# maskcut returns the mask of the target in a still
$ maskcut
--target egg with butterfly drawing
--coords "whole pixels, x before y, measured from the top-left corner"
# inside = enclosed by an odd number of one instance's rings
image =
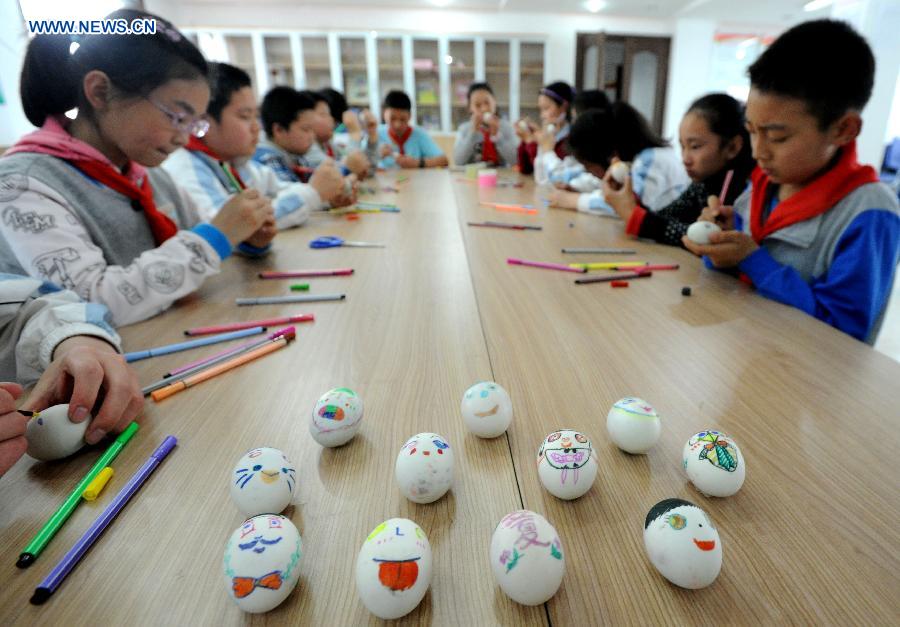
[[[87,429],[92,418],[88,416],[85,420],[79,423],[72,422],[68,416],[69,404],[56,405],[36,413],[28,422],[26,427],[27,453],[32,458],[44,461],[60,459],[73,454],[86,445],[84,438]]]
[[[691,436],[683,448],[682,465],[689,479],[700,492],[709,496],[724,497],[733,495],[742,487],[746,473],[746,465],[740,449],[734,439],[719,431],[713,430],[705,430]]]
[[[484,438],[495,438],[506,431],[512,419],[512,404],[509,395],[503,387],[491,381],[484,381],[471,386],[464,394],[461,404],[461,413],[467,426],[476,436]]]
[[[296,484],[296,470],[293,464],[280,449],[261,447],[250,450],[238,461],[232,473],[230,490],[232,498],[240,511],[248,516],[271,513],[277,514],[283,511],[290,504]]]
[[[286,517],[273,514],[264,514],[247,519],[241,526],[232,533],[226,544],[223,561],[224,578],[229,595],[242,611],[253,613],[269,612],[282,603],[294,589],[299,579],[302,544],[300,533],[292,522]]]
[[[326,447],[337,447],[349,442],[357,433],[360,429],[363,416],[363,402],[360,396],[348,388],[334,388],[322,395],[316,403],[311,416],[309,426],[310,433],[317,443]]]
[[[651,508],[646,517],[643,537],[646,551],[651,563],[669,581],[683,588],[697,589],[709,586],[720,573],[722,562],[722,544],[717,529],[704,511],[692,503],[678,498],[670,498],[659,502]]]
[[[454,459],[452,450],[446,439],[436,433],[420,433],[410,438],[402,447],[397,457],[395,465],[395,475],[402,494],[411,501],[422,504],[430,503],[439,499],[450,489],[453,481]]]
[[[429,541],[423,530],[412,519],[392,518],[378,525],[367,537],[358,554],[355,573],[357,592],[361,601],[370,612],[381,619],[395,619],[404,616],[417,607],[429,588],[432,576],[432,553]]]
[[[539,447],[537,458],[538,472],[541,482],[550,493],[559,498],[569,500],[580,497],[590,489],[597,475],[598,467],[596,456],[590,440],[586,435],[574,430],[563,429],[555,431],[548,435]]]

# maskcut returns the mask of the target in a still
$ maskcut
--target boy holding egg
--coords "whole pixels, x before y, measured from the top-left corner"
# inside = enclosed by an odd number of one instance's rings
[[[900,211],[896,197],[879,180],[874,168],[857,163],[855,141],[862,127],[861,111],[870,97],[874,80],[874,57],[866,41],[844,22],[821,20],[800,24],[783,34],[749,69],[751,85],[746,114],[753,152],[758,164],[751,176],[751,187],[729,208],[712,202],[700,219],[719,223],[725,231],[710,235],[710,243],[702,246],[685,237],[683,244],[718,268],[737,268],[765,296],[800,309],[860,340],[873,344],[880,327],[900,257]]]

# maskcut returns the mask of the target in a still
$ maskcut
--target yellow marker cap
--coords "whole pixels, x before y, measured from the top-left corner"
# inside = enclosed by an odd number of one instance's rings
[[[108,482],[114,474],[114,471],[112,467],[107,466],[88,484],[83,493],[83,499],[90,501],[96,500]]]

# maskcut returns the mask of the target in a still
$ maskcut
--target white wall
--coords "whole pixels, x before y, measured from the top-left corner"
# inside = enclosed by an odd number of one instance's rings
[[[672,140],[673,146],[678,147],[677,133],[681,118],[691,102],[708,90],[708,83],[710,63],[712,58],[716,24],[713,20],[695,19],[678,19],[675,24],[673,39],[670,51],[670,58],[665,119],[663,134],[666,138]]]
[[[0,0],[0,87],[5,103],[0,105],[0,146],[8,146],[14,143],[19,137],[34,128],[25,117],[21,107],[19,91],[19,78],[22,61],[27,43],[27,38],[17,2],[10,0]]]
[[[217,7],[211,12],[209,4],[178,3],[172,0],[145,0],[146,9],[167,18],[182,28],[229,27],[243,30],[256,28],[270,30],[277,24],[278,29],[295,30],[375,31],[418,33],[437,33],[481,35],[497,34],[547,37],[547,75],[549,79],[574,82],[575,68],[576,32],[611,32],[644,35],[667,35],[672,31],[668,20],[627,19],[587,15],[510,12],[489,12],[431,9],[359,9],[287,6],[283,4],[268,5],[262,2],[253,2],[252,9],[229,5]]]

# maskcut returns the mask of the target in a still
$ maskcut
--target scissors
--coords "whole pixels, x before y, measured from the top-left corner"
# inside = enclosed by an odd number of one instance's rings
[[[345,246],[348,247],[385,247],[385,245],[380,243],[363,242],[357,241],[346,241],[341,238],[334,236],[323,236],[315,239],[310,242],[310,247],[316,249],[320,249]]]

